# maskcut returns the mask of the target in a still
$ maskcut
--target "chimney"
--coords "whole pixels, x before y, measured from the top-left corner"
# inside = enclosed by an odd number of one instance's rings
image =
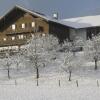
[[[58,20],[58,13],[53,13],[53,19],[54,19]]]

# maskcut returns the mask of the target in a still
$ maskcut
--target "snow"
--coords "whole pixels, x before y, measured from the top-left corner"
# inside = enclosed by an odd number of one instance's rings
[[[67,81],[65,76],[60,78],[62,79],[61,81],[61,85],[59,88],[58,83],[59,76],[57,79],[57,77],[49,79],[47,78],[40,78],[39,81],[39,85],[37,88],[36,84],[36,80],[32,78],[34,77],[30,77],[23,79],[17,79],[17,85],[15,85],[15,81],[13,80],[12,80],[5,82],[1,82],[0,80],[0,100],[67,100],[65,99],[70,100],[99,100],[100,96],[100,87],[97,87],[96,82],[96,80],[82,79],[79,80],[79,87],[76,86],[76,82],[75,81],[69,82]]]
[[[98,84],[100,84],[100,67],[96,72],[93,68],[95,63],[86,61],[85,65],[87,65],[87,67],[79,66],[75,67],[72,71],[72,81],[70,82],[69,83],[68,78],[69,74],[63,70],[62,70],[60,65],[63,61],[64,53],[60,54],[59,54],[56,60],[56,61],[53,62],[53,64],[48,64],[50,65],[40,69],[39,69],[40,71],[39,86],[36,86],[36,82],[35,71],[32,67],[25,68],[21,68],[18,72],[15,67],[11,67],[15,69],[10,70],[11,79],[9,80],[7,77],[7,72],[6,70],[2,70],[2,66],[0,69],[0,100],[99,100],[100,98],[100,88]],[[76,56],[76,59],[81,58],[83,55],[84,57],[84,52],[77,52],[75,56]],[[78,82],[79,86],[77,88],[76,80],[78,80]],[[60,87],[59,84],[59,79],[60,81]],[[91,69],[89,68],[92,67]],[[62,60],[59,60],[60,59]]]
[[[63,46],[62,47],[58,45],[58,41],[54,38],[52,37],[48,39],[48,37],[44,39],[45,38],[40,38],[36,37],[38,38],[33,38],[32,42],[30,39],[29,44],[28,43],[25,47],[24,45],[22,51],[11,56],[9,52],[10,51],[6,52],[6,58],[4,58],[0,59],[0,100],[67,100],[96,100],[94,99],[99,100],[100,96],[100,85],[99,87],[100,81],[100,69],[99,64],[100,66],[100,61],[98,61],[98,69],[94,71],[94,60],[88,59],[89,55],[84,51],[87,51],[87,49],[81,52],[77,52],[73,53],[71,50],[73,49],[71,43],[64,42]],[[36,75],[37,77],[36,65],[34,65],[34,58],[38,53],[38,59],[36,60],[38,65],[38,69],[39,75],[38,82],[39,86],[37,86],[37,80]],[[69,80],[69,74],[70,76],[69,69],[71,72],[71,81],[67,81]],[[76,43],[75,45],[80,44],[80,40],[75,42]],[[90,41],[88,45],[87,43],[87,47],[89,46],[90,48],[90,43],[93,43],[91,42]],[[85,56],[88,56],[86,60]],[[67,51],[66,47],[67,48],[69,49]],[[43,63],[45,63],[45,67],[44,65]],[[84,44],[83,41],[82,44]],[[59,51],[62,50],[62,52]]]
[[[84,28],[91,27],[100,26],[100,20],[99,22],[100,16],[100,15],[96,15],[92,16],[87,16],[72,18],[66,19],[62,19],[61,22],[62,23],[65,25],[70,27],[79,29],[80,28]]]

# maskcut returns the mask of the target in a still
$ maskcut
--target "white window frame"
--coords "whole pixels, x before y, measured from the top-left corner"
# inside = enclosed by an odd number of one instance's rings
[[[24,35],[21,35],[21,39],[25,38],[24,37]]]
[[[4,38],[2,39],[5,41],[8,39]]]
[[[13,35],[12,40],[15,40],[15,37]]]
[[[12,26],[12,30],[15,30],[16,29],[16,25],[14,23]]]
[[[35,22],[33,22],[31,23],[32,27],[35,27]]]
[[[19,40],[20,39],[20,35],[18,35]]]
[[[25,23],[22,23],[22,29],[25,29]]]
[[[19,39],[23,39],[24,37],[24,35],[18,35]]]

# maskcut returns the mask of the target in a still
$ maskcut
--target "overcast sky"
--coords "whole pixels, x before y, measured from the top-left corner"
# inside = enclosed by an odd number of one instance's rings
[[[27,9],[31,9],[41,12],[50,16],[52,16],[53,11],[54,12],[58,12],[59,13],[59,17],[62,18],[66,18],[73,17],[82,16],[96,14],[100,14],[100,0],[0,0],[0,15],[2,15],[8,11],[8,9],[12,8],[13,6],[17,4],[18,5],[19,5],[29,8]]]

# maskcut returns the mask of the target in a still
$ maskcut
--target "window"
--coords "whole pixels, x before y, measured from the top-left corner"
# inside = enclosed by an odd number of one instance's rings
[[[47,34],[42,34],[43,37],[47,36],[45,35]]]
[[[12,40],[15,40],[15,37],[12,37]]]
[[[22,40],[24,37],[23,35],[20,36]]]
[[[41,26],[39,26],[38,29],[39,32],[43,32],[44,30],[45,29]]]
[[[22,35],[17,36],[20,38],[18,39],[23,39],[25,37]]]
[[[35,22],[32,22],[32,27],[35,27]]]
[[[23,22],[22,26],[23,30],[25,28],[25,24]]]
[[[16,26],[14,23],[12,26],[12,30],[15,30]]]
[[[5,41],[8,39],[4,38],[2,39]]]

